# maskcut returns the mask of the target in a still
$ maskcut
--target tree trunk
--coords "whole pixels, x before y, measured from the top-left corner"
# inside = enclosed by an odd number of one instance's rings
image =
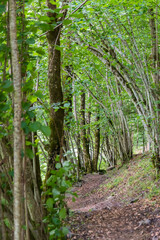
[[[55,164],[56,164],[55,160],[57,155],[61,155],[62,153],[63,130],[64,114],[64,110],[62,109],[63,103],[63,97],[60,72],[61,58],[60,50],[56,50],[56,46],[60,46],[60,37],[61,27],[56,27],[53,31],[49,30],[47,34],[48,46],[48,74],[49,86],[50,108],[50,124],[51,134],[50,138],[49,149],[48,151],[49,153],[48,170],[53,169],[55,169]],[[57,14],[52,12],[57,8],[56,7],[56,5],[51,4],[51,0],[47,0],[47,7],[53,11],[48,13],[48,17],[51,19],[49,23],[53,23],[53,18],[55,22],[56,20],[57,22]]]
[[[153,131],[154,141],[153,145],[154,149],[153,160],[154,158],[153,163],[156,169],[157,174],[157,178],[160,174],[160,96],[160,76],[159,71],[160,61],[158,43],[158,35],[156,19],[156,13],[155,15],[154,9],[151,8],[149,11],[150,15],[150,26],[152,45],[152,51],[151,55],[152,65],[152,77],[155,84],[154,96],[156,103],[156,123],[154,120],[153,123],[154,124]]]
[[[76,129],[75,129],[76,131],[74,137],[77,149],[77,151],[78,157],[77,155],[78,161],[78,166],[77,164],[78,169],[82,169],[82,165],[84,168],[83,156],[81,147],[80,142],[80,138],[79,127],[78,123],[77,110],[77,99],[75,93],[73,96],[73,104],[74,116],[76,124]],[[73,92],[74,90],[74,82],[73,84]]]
[[[14,0],[10,0],[9,2],[10,24],[10,36],[11,48],[12,64],[13,72],[14,94],[14,240],[20,240],[21,236],[21,182],[21,176],[22,172],[21,167],[21,144],[22,140],[21,135],[21,103],[22,99],[21,92],[21,70],[19,62],[18,50],[17,39],[16,13],[16,3]]]
[[[97,122],[96,126],[95,135],[94,133],[95,139],[95,145],[94,149],[93,162],[93,171],[96,172],[97,172],[97,167],[99,154],[100,146],[100,126],[98,122],[100,118],[99,113],[99,109],[96,117],[96,120],[95,121]]]
[[[80,118],[81,132],[81,136],[83,147],[83,153],[85,165],[86,172],[88,173],[92,171],[91,162],[89,152],[89,147],[86,134],[85,123],[85,93],[83,90],[81,97],[81,103]]]

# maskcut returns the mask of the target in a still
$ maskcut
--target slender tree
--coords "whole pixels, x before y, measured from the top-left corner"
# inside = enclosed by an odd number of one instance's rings
[[[81,97],[81,101],[80,118],[81,132],[81,136],[83,148],[83,153],[85,165],[86,172],[88,172],[88,173],[92,171],[91,161],[89,151],[89,147],[85,126],[85,121],[86,123],[85,116],[85,93],[86,92],[82,91]]]
[[[10,0],[9,2],[10,24],[10,36],[11,48],[12,64],[13,74],[14,96],[14,148],[13,146],[14,154],[14,240],[20,240],[21,238],[21,184],[21,164],[22,166],[21,159],[21,144],[22,140],[21,133],[21,103],[22,99],[21,88],[21,70],[19,60],[19,58],[17,40],[17,36],[16,15],[16,3],[14,0]]]
[[[96,127],[94,135],[95,139],[94,138],[95,142],[94,151],[93,157],[93,161],[92,166],[93,171],[97,172],[98,162],[100,147],[100,128],[99,121],[100,119],[99,106],[97,108],[97,115],[95,121],[97,122],[95,127]]]

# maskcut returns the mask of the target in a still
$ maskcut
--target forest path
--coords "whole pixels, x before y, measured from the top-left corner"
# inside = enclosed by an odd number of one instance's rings
[[[105,191],[105,184],[108,178],[107,174],[103,175],[95,174],[88,174],[83,177],[82,185],[76,186],[71,190],[75,191],[78,195],[78,199],[74,202],[72,202],[72,196],[68,197],[67,202],[68,206],[73,212],[73,216],[71,216],[69,221],[71,234],[68,239],[87,240],[96,239],[105,240],[156,240],[160,239],[160,208],[159,204],[154,204],[150,201],[140,196],[138,199],[129,199],[126,194],[125,199],[120,192],[116,192],[116,193],[112,190],[108,192]]]

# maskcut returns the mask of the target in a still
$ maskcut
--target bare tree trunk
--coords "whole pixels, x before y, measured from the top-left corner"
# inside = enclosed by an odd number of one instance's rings
[[[21,106],[22,95],[21,92],[21,70],[19,62],[18,50],[17,39],[16,15],[16,3],[14,0],[10,0],[9,2],[10,24],[10,36],[11,46],[12,66],[13,72],[14,94],[14,240],[20,240],[21,236],[21,170],[21,144],[22,140],[21,133],[21,111],[22,113]]]
[[[151,56],[152,60],[153,74],[152,74],[154,82],[157,83],[158,83],[158,73],[159,61],[158,44],[158,37],[156,29],[155,14],[153,9],[151,9],[149,10],[150,16],[150,29],[151,33],[152,47],[152,51]]]
[[[151,56],[152,60],[152,68],[153,68],[152,72],[152,77],[155,84],[154,96],[156,103],[156,123],[154,119],[153,123],[153,127],[154,145],[153,143],[154,150],[153,163],[156,168],[157,174],[157,176],[160,175],[160,102],[159,104],[160,96],[160,76],[159,71],[160,61],[158,43],[158,32],[157,28],[158,26],[156,23],[156,15],[153,8],[152,7],[149,11],[150,15],[150,26],[152,45],[152,52]]]
[[[82,150],[80,144],[80,138],[79,127],[78,123],[77,110],[77,99],[75,93],[73,96],[73,106],[74,116],[76,124],[76,130],[75,137],[74,137],[77,148],[78,160],[78,166],[77,166],[80,170],[82,167],[83,166],[84,166]],[[74,81],[73,83],[73,92],[75,88],[74,85]]]
[[[93,161],[93,165],[92,163],[93,167],[93,171],[96,172],[97,172],[97,167],[99,154],[100,146],[100,128],[99,123],[97,123],[96,126],[95,135],[94,133],[95,137],[95,145],[94,150]],[[96,118],[96,122],[100,121],[98,120],[100,119],[99,114],[99,108],[97,114]]]
[[[80,116],[81,114],[80,118],[81,132],[81,136],[83,147],[83,153],[85,165],[86,172],[88,172],[88,173],[92,171],[91,162],[89,152],[89,147],[86,134],[85,123],[85,93],[83,90],[81,97],[81,109]]]

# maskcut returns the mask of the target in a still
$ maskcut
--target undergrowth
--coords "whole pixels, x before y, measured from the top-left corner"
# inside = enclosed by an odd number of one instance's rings
[[[139,155],[135,157],[128,163],[124,165],[119,169],[115,169],[107,173],[107,180],[103,186],[101,186],[109,195],[113,195],[117,194],[121,195],[122,201],[125,199],[130,200],[135,197],[141,197],[146,198],[151,200],[152,199],[159,195],[160,195],[160,179],[158,180],[155,179],[155,171],[153,168],[151,161],[151,157],[148,153],[148,155]]]

